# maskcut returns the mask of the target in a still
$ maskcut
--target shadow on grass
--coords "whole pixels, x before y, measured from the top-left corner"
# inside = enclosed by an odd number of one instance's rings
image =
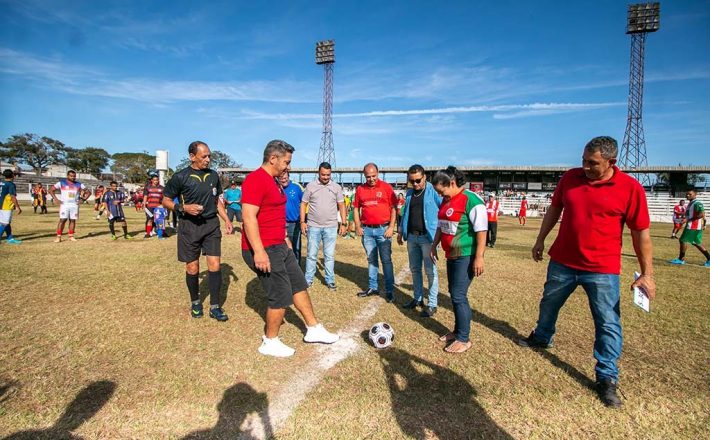
[[[116,388],[116,384],[111,381],[98,381],[92,383],[80,391],[71,403],[70,403],[54,425],[47,429],[22,431],[13,434],[5,438],[5,440],[22,440],[51,439],[80,439],[81,437],[71,432],[79,428],[82,424],[90,419],[105,405],[112,396]]]
[[[394,415],[402,431],[409,437],[418,439],[434,437],[445,439],[512,439],[513,437],[491,419],[476,400],[477,391],[465,378],[450,370],[398,349],[391,347],[378,351],[383,369],[388,383]]]
[[[185,436],[181,440],[214,439],[258,439],[265,438],[270,439],[274,438],[272,426],[268,414],[268,399],[266,393],[259,393],[246,383],[238,383],[225,390],[222,399],[218,405],[219,417],[215,426],[211,429],[196,431]],[[258,420],[248,417],[254,413],[259,414]]]
[[[219,304],[222,308],[227,299],[229,287],[232,280],[237,281],[238,279],[231,265],[221,262],[220,267],[222,278],[222,286],[220,292]],[[206,270],[198,274],[201,278],[199,289],[200,295],[200,302],[204,302],[209,295],[209,290],[208,271]]]

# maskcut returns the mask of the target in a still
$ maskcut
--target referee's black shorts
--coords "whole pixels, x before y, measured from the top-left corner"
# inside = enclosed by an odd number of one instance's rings
[[[219,218],[216,216],[208,219],[197,218],[195,219],[185,217],[181,218],[178,227],[178,242],[177,247],[178,261],[188,263],[199,259],[201,255],[221,257],[221,234]]]
[[[285,243],[266,247],[265,249],[270,260],[271,272],[267,273],[256,269],[252,251],[248,250],[242,250],[243,257],[246,263],[257,275],[267,296],[268,303],[268,307],[273,309],[280,308],[286,308],[293,304],[293,294],[307,290],[308,286],[304,275],[292,251]]]

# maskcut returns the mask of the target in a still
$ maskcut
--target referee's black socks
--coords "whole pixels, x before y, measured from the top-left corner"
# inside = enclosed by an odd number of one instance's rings
[[[199,275],[197,274],[192,275],[186,272],[186,284],[190,295],[191,303],[199,303]]]
[[[211,308],[218,308],[220,304],[220,294],[222,285],[222,281],[221,270],[213,272],[208,270],[208,282],[210,294],[210,302]]]

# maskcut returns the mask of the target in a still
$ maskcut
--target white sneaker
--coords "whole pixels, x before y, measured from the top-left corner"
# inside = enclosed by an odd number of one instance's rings
[[[289,347],[282,342],[279,337],[277,337],[270,339],[263,335],[262,339],[263,341],[261,345],[258,350],[261,354],[266,355],[277,357],[290,357],[295,353],[295,349]]]
[[[329,332],[320,323],[315,326],[311,327],[307,327],[308,329],[306,334],[304,337],[304,341],[308,343],[320,343],[331,344],[339,340],[340,336],[336,334]]]

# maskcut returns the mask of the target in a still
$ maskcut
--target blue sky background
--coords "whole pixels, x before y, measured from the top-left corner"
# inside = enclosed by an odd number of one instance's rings
[[[315,166],[321,135],[323,70],[313,62],[316,40],[336,39],[333,133],[338,166],[360,166],[371,160],[383,165],[448,165],[577,165],[584,143],[595,135],[608,134],[622,141],[626,120],[630,40],[625,33],[626,1],[582,1],[316,2],[69,1],[0,0],[0,138],[25,131],[50,136],[74,147],[97,146],[115,152],[169,149],[172,166],[184,156],[188,143],[199,138],[250,167],[259,165],[264,144],[275,137],[285,139],[297,148],[293,166]],[[647,39],[644,118],[649,164],[710,164],[710,1],[667,1],[661,3],[661,29]]]

